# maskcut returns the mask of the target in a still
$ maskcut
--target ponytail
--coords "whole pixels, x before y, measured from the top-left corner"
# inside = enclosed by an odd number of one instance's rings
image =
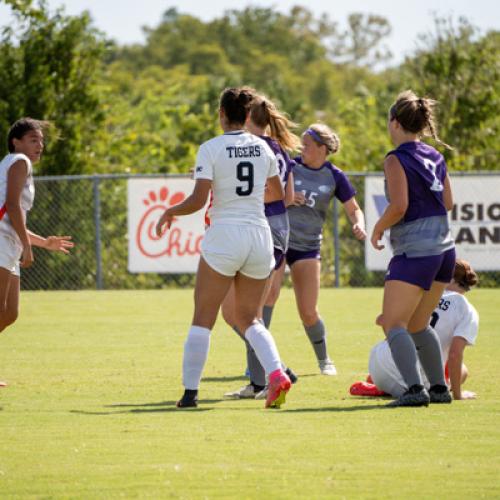
[[[278,142],[283,149],[290,151],[299,150],[301,142],[299,137],[289,130],[298,126],[278,110],[273,102],[263,96],[258,96],[252,103],[250,111],[250,117],[253,123],[257,126],[263,128],[269,127],[270,132],[269,135]]]
[[[430,136],[439,144],[448,149],[452,150],[453,148],[441,140],[437,133],[437,126],[434,111],[437,101],[429,98],[419,98],[412,90],[408,90],[398,95],[396,101],[390,109],[390,120],[396,119],[406,131],[425,136]]]
[[[472,268],[470,264],[466,261],[461,259],[457,259],[456,261],[453,279],[458,285],[466,291],[468,291],[473,287],[477,285],[479,281],[478,277],[476,273]]]

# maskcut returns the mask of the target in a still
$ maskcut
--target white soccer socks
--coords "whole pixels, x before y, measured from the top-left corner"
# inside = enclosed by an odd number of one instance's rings
[[[281,362],[277,348],[273,338],[269,331],[260,323],[254,323],[245,332],[245,337],[246,339],[254,350],[260,362],[268,375],[276,370],[281,369]]]
[[[198,390],[203,369],[207,359],[210,343],[210,330],[199,326],[191,325],[184,347],[183,370],[183,384],[186,389],[191,390]]]

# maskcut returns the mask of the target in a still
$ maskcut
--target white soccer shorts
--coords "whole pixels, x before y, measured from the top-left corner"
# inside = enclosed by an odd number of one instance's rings
[[[0,267],[6,269],[16,276],[20,276],[20,268],[19,264],[22,253],[22,248],[14,238],[9,235],[0,232]]]
[[[267,279],[274,267],[274,255],[272,237],[269,227],[246,224],[224,224],[220,223],[209,227],[203,239],[201,246],[201,252],[204,259],[210,267],[220,274],[227,276],[234,276],[238,271],[249,278],[258,279]]]
[[[407,389],[403,379],[392,358],[389,347],[386,342],[380,342],[374,346],[370,353],[369,364],[369,373],[375,385],[381,390],[394,397],[400,397]]]

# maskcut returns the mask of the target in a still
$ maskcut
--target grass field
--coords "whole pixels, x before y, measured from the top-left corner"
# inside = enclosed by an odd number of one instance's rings
[[[477,290],[468,295],[482,317],[477,347],[466,349],[465,358],[472,376],[465,387],[479,393],[479,400],[412,409],[385,409],[383,399],[361,399],[348,396],[348,385],[366,375],[368,351],[382,334],[372,323],[380,307],[381,290],[321,290],[320,309],[329,330],[329,348],[340,372],[337,377],[321,376],[295,310],[292,292],[285,289],[275,311],[272,329],[284,360],[301,376],[282,410],[264,410],[262,401],[223,401],[223,393],[245,384],[243,343],[220,320],[213,333],[211,350],[200,392],[200,409],[182,412],[173,407],[181,392],[181,365],[183,344],[192,311],[192,291],[23,292],[21,316],[17,324],[0,337],[0,380],[7,380],[10,386],[0,390],[0,498],[166,498],[375,498],[491,498],[500,496],[500,394],[498,390],[500,349],[498,322],[500,290]]]

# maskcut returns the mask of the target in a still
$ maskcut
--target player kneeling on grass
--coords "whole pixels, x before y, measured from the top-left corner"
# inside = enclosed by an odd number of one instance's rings
[[[463,361],[463,355],[465,347],[475,344],[478,332],[479,317],[477,312],[464,295],[472,287],[476,285],[478,281],[477,275],[467,261],[457,259],[452,282],[447,287],[441,298],[438,306],[432,314],[431,325],[435,330],[439,338],[443,360],[447,360],[446,367],[446,376],[455,400],[468,399],[475,399],[476,393],[462,390],[462,386],[468,375],[468,370]],[[388,342],[384,340],[374,346],[371,352],[369,362],[369,376],[367,382],[355,382],[350,389],[351,395],[366,396],[376,396],[389,395],[395,397],[399,397],[407,391],[407,387],[394,362]],[[427,388],[429,384],[424,375],[421,375]]]
[[[202,144],[198,152],[194,176],[196,181],[193,193],[181,203],[166,210],[157,224],[156,230],[158,237],[163,234],[165,226],[170,227],[175,217],[194,213],[205,206],[211,189],[213,194],[213,204],[209,213],[211,223],[203,239],[195,289],[195,311],[184,349],[183,372],[184,395],[176,405],[181,408],[197,406],[198,387],[208,354],[211,333],[220,307],[233,282],[235,293],[235,324],[250,344],[269,377],[269,388],[265,407],[279,407],[284,401],[291,384],[290,379],[282,369],[281,361],[273,338],[270,333],[257,319],[260,302],[269,276],[274,266],[272,235],[264,211],[264,194],[266,186],[283,198],[284,193],[278,173],[275,155],[262,139],[244,130],[254,93],[248,88],[230,88],[221,93],[219,119],[224,133]]]
[[[43,140],[43,129],[46,123],[29,118],[22,118],[14,123],[8,133],[8,153],[0,163],[0,332],[17,320],[19,308],[20,267],[29,267],[33,262],[32,245],[55,251],[66,253],[74,245],[67,236],[59,237],[51,236],[46,239],[29,231],[26,226],[26,214],[32,208],[34,197],[34,187],[32,165],[40,160],[44,145]]]

